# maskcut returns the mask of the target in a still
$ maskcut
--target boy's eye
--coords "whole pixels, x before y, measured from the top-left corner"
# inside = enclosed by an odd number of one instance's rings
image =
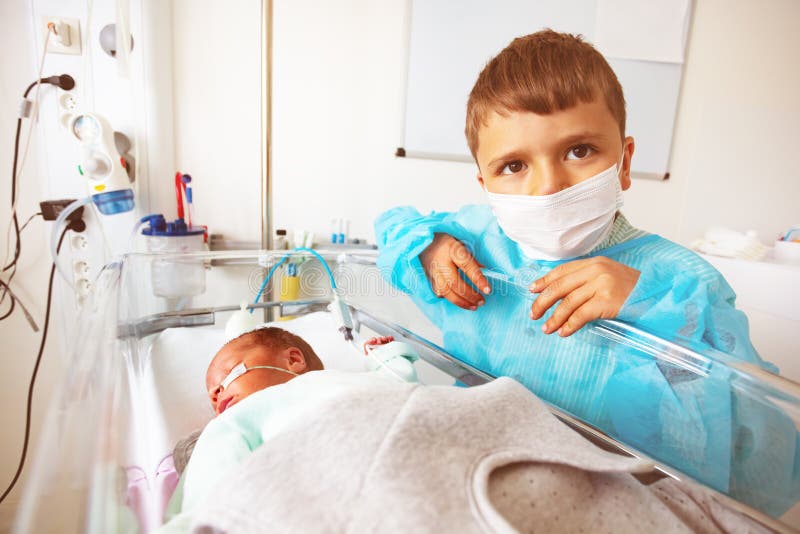
[[[567,159],[577,160],[586,158],[594,152],[594,149],[588,145],[582,144],[570,148],[567,154]]]
[[[525,166],[521,161],[514,161],[505,165],[501,170],[501,174],[506,175],[515,174],[524,170]]]

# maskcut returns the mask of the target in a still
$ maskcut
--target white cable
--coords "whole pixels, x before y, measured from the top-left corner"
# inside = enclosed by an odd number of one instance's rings
[[[94,216],[98,224],[103,243],[104,259],[104,263],[111,259],[112,255],[109,243],[104,229],[104,225],[103,218],[96,205],[95,205],[93,201],[91,205],[93,210]]]
[[[24,166],[27,159],[33,127],[38,123],[38,115],[40,107],[40,91],[45,59],[49,42],[49,36],[52,31],[52,27],[48,27],[48,31],[46,35],[36,84],[33,108],[31,116],[31,123],[19,167],[16,172],[17,182],[20,183],[20,178],[24,170]]]
[[[27,157],[30,141],[38,119],[39,103],[39,94],[49,39],[52,28],[48,26],[47,33],[45,37],[36,83],[33,109],[30,118],[31,122],[27,134],[23,153],[18,166],[15,172],[17,183],[17,192],[15,200],[11,207],[11,213],[6,234],[6,249],[2,265],[3,269],[9,263],[11,234],[12,227],[17,204],[21,195],[21,177]]]
[[[139,219],[135,224],[131,233],[129,237],[128,244],[128,252],[132,253],[136,253],[137,241],[141,227],[149,221]]]
[[[115,58],[117,66],[117,73],[120,78],[131,80],[130,57],[130,0],[116,0],[116,19],[115,23],[117,50]]]
[[[83,106],[87,109],[94,109],[94,103],[93,82],[93,70],[91,61],[92,57],[91,27],[92,23],[93,7],[93,0],[86,0],[86,10],[87,14],[86,23],[84,34],[82,70],[83,80],[82,94],[83,102]],[[92,97],[90,101],[89,94],[90,88],[92,91]]]
[[[142,93],[143,97],[139,99],[139,86],[135,83],[133,69],[130,81],[132,105],[136,110],[136,116],[140,119],[134,128],[133,151],[134,161],[133,174],[134,180],[132,185],[140,212],[150,211],[150,199],[149,188],[145,191],[147,195],[146,201],[142,200],[141,191],[143,182],[141,173],[143,168],[140,149],[144,152],[144,158],[148,157],[146,148],[141,140],[149,138],[148,131],[146,90]],[[132,59],[137,68],[136,74],[140,75],[139,79],[143,84],[146,77],[143,73],[144,66],[141,60]],[[143,10],[145,2],[139,2],[139,20],[144,20]],[[138,57],[144,57],[140,53]]]

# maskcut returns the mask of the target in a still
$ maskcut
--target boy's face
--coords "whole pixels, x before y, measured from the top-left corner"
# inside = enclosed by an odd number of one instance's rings
[[[486,124],[479,131],[476,157],[479,168],[478,181],[491,193],[538,196],[553,194],[577,184],[619,163],[624,152],[623,164],[620,179],[622,190],[630,187],[630,162],[634,148],[633,138],[621,139],[618,124],[603,101],[599,98],[590,103],[582,103],[565,110],[543,115],[527,112],[508,112],[505,116],[492,112]]]
[[[227,344],[216,354],[208,368],[206,378],[206,385],[210,401],[217,415],[253,393],[274,385],[284,383],[293,378],[291,374],[273,369],[253,369],[240,376],[223,389],[220,384],[235,366],[243,362],[247,368],[262,365],[278,367],[300,375],[308,369],[302,352],[299,348],[291,347],[275,351],[254,342],[245,337],[236,339]]]

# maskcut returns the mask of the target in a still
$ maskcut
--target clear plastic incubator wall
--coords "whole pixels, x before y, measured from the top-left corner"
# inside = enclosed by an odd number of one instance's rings
[[[344,341],[328,308],[333,296],[325,269],[308,253],[294,253],[284,262],[285,251],[182,254],[134,254],[106,267],[97,281],[96,291],[76,323],[67,372],[54,395],[17,518],[16,532],[148,532],[162,523],[165,508],[178,477],[170,457],[175,444],[213,418],[204,385],[205,370],[213,354],[223,345],[226,320],[247,300],[259,322],[277,321],[277,325],[298,330],[322,354],[335,354],[336,366],[358,371],[364,356]],[[320,251],[333,272],[339,292],[350,309],[356,336],[391,335],[414,346],[422,359],[415,364],[421,382],[472,387],[492,380],[493,361],[520,362],[502,369],[547,402],[559,417],[595,442],[602,442],[621,453],[651,458],[664,475],[702,484],[720,494],[721,499],[772,526],[800,500],[798,429],[800,421],[800,386],[752,365],[740,363],[726,355],[667,341],[615,321],[596,321],[582,331],[587,350],[556,357],[536,341],[533,331],[513,333],[501,347],[483,332],[443,332],[422,315],[411,300],[384,281],[371,255]],[[512,281],[487,273],[493,285],[493,306],[511,305],[507,313],[528,314],[510,294],[519,290]],[[294,300],[281,300],[281,289],[289,273],[300,277],[300,295]],[[167,272],[177,273],[178,292],[161,289]],[[257,303],[252,301],[267,274],[274,275]]]

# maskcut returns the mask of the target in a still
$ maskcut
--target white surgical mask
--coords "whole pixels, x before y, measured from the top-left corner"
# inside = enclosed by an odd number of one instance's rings
[[[501,228],[508,237],[516,242],[526,255],[534,259],[557,260],[585,255],[607,238],[612,229],[616,212],[623,204],[619,175],[622,166],[621,162],[580,183],[551,195],[538,196],[502,194],[487,192],[488,200]]]

